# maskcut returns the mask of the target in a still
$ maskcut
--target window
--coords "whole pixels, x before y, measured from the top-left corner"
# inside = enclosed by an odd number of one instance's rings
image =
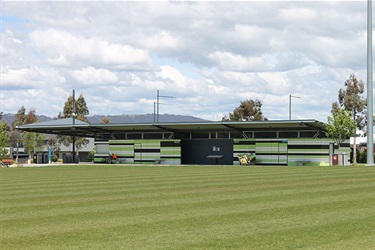
[[[298,138],[298,132],[296,131],[280,131],[279,134],[279,138]]]
[[[143,135],[143,139],[163,139],[163,137],[162,133],[144,133]]]
[[[315,138],[315,136],[319,136],[319,131],[301,131],[300,134],[300,138]]]
[[[142,134],[140,133],[129,133],[126,135],[127,139],[131,140],[134,139],[142,139]]]
[[[199,139],[201,138],[203,139],[205,138],[209,138],[209,132],[202,132],[200,133],[192,133],[192,138],[194,139],[198,138],[196,139],[200,138]]]
[[[254,132],[254,138],[277,138],[277,133],[275,132]]]

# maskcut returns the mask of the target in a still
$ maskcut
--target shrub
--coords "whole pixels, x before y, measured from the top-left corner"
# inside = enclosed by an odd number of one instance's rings
[[[52,155],[51,158],[52,163],[53,162],[57,162],[58,160],[58,156],[56,155]]]
[[[88,160],[89,162],[93,162],[94,160],[95,151],[90,151],[88,155]]]

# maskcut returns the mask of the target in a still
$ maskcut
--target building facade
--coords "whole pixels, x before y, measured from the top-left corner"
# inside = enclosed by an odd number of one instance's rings
[[[251,155],[254,159],[252,164],[263,165],[276,165],[285,166],[306,165],[317,166],[332,165],[337,159],[339,164],[345,165],[349,163],[350,147],[349,140],[338,147],[332,139],[327,138],[324,123],[314,120],[262,121],[234,122],[210,122],[176,123],[119,124],[102,124],[72,123],[67,120],[62,124],[32,124],[19,127],[23,130],[35,132],[90,137],[95,139],[95,163],[104,163],[112,155],[116,155],[116,162],[123,164],[148,163],[177,164],[233,165],[240,164],[239,157],[243,155]]]

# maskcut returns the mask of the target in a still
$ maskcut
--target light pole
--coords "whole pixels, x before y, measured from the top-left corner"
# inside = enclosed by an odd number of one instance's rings
[[[73,90],[72,99],[72,117],[73,129],[72,127],[73,131],[75,129],[74,125],[75,126],[76,113],[75,100],[75,90]],[[75,148],[76,140],[74,139],[76,139],[74,135],[72,137],[72,149],[73,159],[73,163],[77,163],[75,161],[75,153],[76,155]]]
[[[154,108],[153,116],[154,120],[154,124],[156,121],[156,102],[152,103],[154,104],[153,108]]]
[[[157,95],[156,110],[157,108],[156,122],[159,122],[159,103],[160,105],[159,99],[162,98],[174,98],[174,96],[164,96],[159,94],[159,90],[157,90]],[[155,102],[154,104],[154,115],[155,113]]]
[[[368,0],[367,11],[367,165],[374,165],[374,157],[373,136],[373,67],[372,62],[373,58],[372,51],[372,0]]]
[[[292,97],[295,98],[301,98],[301,97],[290,95],[289,96],[289,120],[291,120],[291,103]]]

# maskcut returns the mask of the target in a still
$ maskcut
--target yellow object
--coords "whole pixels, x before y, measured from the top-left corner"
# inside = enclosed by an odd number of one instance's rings
[[[242,158],[241,157],[240,162],[242,165],[247,165],[248,163],[246,159],[247,158]]]

